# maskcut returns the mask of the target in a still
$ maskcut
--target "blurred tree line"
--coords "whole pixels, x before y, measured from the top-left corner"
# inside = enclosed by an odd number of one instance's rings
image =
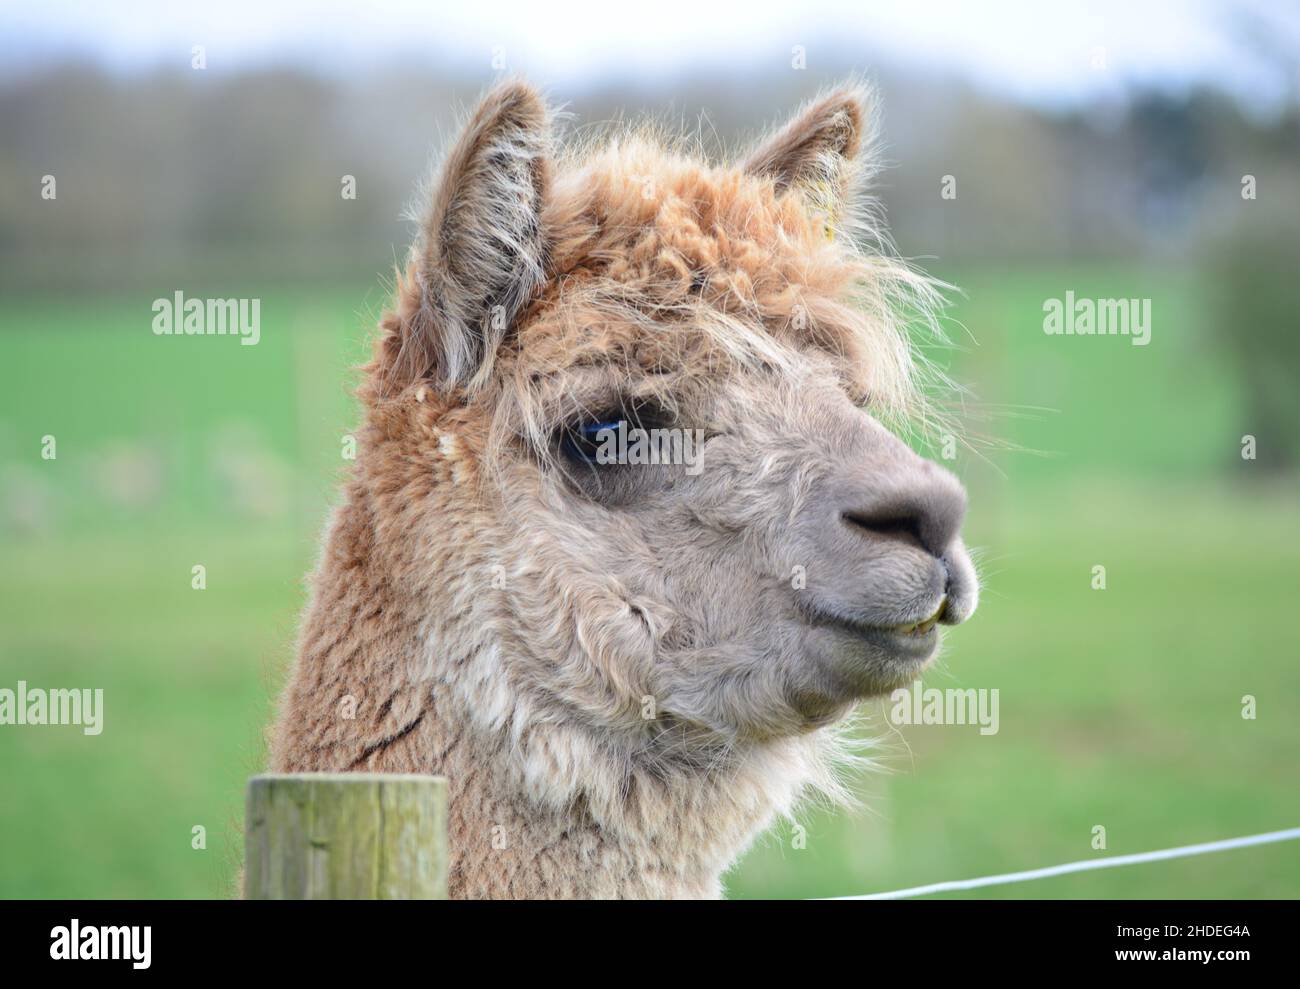
[[[418,177],[484,81],[400,70],[344,81],[285,69],[232,75],[192,71],[117,77],[85,66],[65,66],[0,85],[0,285],[40,288],[44,281],[72,291],[198,267],[281,279],[365,275],[390,266],[410,235],[400,217]],[[1300,220],[1300,114],[1294,104],[1269,119],[1257,119],[1224,95],[1206,91],[1182,97],[1145,93],[1082,112],[1049,114],[985,97],[955,82],[884,73],[879,76],[884,161],[877,187],[901,252],[956,262],[997,259],[1190,258],[1200,245],[1260,213]],[[700,76],[637,88],[610,86],[551,95],[570,109],[579,132],[608,119],[649,113],[701,138],[714,153],[726,154],[827,82],[848,74],[843,72]],[[56,200],[40,197],[45,174],[56,179]],[[1254,175],[1257,200],[1242,199],[1242,180]],[[343,198],[344,176],[355,176],[356,200]],[[956,198],[941,195],[945,175]]]

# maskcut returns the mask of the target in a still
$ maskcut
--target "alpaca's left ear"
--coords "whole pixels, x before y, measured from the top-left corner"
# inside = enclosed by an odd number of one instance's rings
[[[541,96],[525,83],[509,80],[487,92],[448,154],[431,189],[412,257],[419,289],[419,308],[406,314],[388,369],[391,382],[401,385],[428,375],[448,387],[477,385],[489,374],[493,357],[520,311],[528,305],[546,278],[547,244],[541,218],[551,179],[552,115]]]
[[[846,86],[812,101],[780,129],[765,139],[746,158],[742,167],[749,174],[772,178],[780,191],[793,188],[808,194],[815,203],[834,208],[842,205],[849,192],[853,172],[850,166],[869,137],[871,96],[866,87]]]

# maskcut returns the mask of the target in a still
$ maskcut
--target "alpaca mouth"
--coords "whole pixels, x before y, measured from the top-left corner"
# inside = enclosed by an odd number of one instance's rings
[[[903,661],[910,665],[927,659],[934,653],[939,637],[937,627],[947,613],[949,601],[944,597],[931,615],[914,622],[891,625],[870,624],[817,610],[810,611],[809,616],[814,627],[828,627],[849,635],[859,642],[873,648],[872,652],[887,659]]]
[[[884,630],[897,634],[909,636],[924,635],[932,631],[935,626],[942,620],[947,611],[948,601],[945,596],[941,601],[935,612],[929,617],[915,623],[888,627]]]

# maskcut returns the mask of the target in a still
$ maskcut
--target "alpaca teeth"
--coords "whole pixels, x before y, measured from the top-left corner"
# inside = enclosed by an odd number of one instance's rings
[[[947,603],[946,598],[933,615],[919,622],[906,625],[895,626],[893,630],[899,634],[924,634],[929,632],[943,615],[946,609]]]

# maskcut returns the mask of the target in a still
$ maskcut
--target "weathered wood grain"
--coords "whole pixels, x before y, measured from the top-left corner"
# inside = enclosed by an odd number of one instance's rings
[[[447,895],[447,781],[439,777],[395,774],[331,773],[327,774],[269,774],[252,777],[247,788],[244,895],[248,899],[444,899]]]

